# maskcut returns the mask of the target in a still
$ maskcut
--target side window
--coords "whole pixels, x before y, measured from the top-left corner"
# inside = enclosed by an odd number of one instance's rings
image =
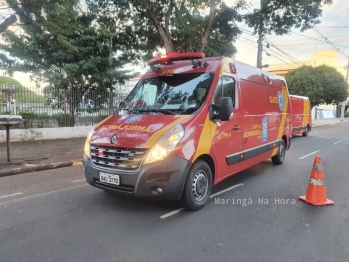
[[[217,85],[217,87],[214,96],[214,103],[217,104],[219,103],[219,99],[224,96],[225,97],[231,97],[234,106],[235,102],[235,82],[233,78],[226,77],[222,76],[224,77],[221,77]]]

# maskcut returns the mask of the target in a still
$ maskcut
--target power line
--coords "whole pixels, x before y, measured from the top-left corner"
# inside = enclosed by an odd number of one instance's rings
[[[339,52],[346,57],[349,58],[349,56],[344,53],[331,42],[329,41],[327,37],[326,37],[321,33],[314,27],[313,30],[316,32],[325,39],[325,41],[333,47]]]
[[[317,25],[316,27],[320,27],[333,28],[349,28],[349,26],[321,26]]]
[[[289,53],[291,52],[285,52],[278,47],[268,39],[266,39],[266,42],[270,44],[270,45],[276,49],[281,53],[283,54],[291,60],[289,61],[293,61],[301,63],[303,62],[302,60],[298,59],[293,56],[292,57]]]
[[[278,54],[274,53],[272,57],[277,59],[283,62],[284,63],[289,65],[293,67],[293,68],[297,68],[298,66],[293,65],[290,63],[280,58]],[[274,52],[273,50],[272,52]]]
[[[303,60],[301,61],[308,60],[308,57],[303,54],[300,52],[299,51],[299,50],[294,48],[294,46],[291,47],[293,48],[287,48],[287,47],[282,50],[286,50],[284,49],[288,50],[286,52],[287,54],[291,54],[296,57],[301,59],[297,59],[299,60]],[[275,41],[273,41],[273,45],[279,47],[280,49],[280,45],[275,43]],[[286,43],[286,41],[282,40],[283,41],[278,40],[277,41],[282,43]],[[277,37],[273,37],[274,40]],[[295,60],[294,58],[293,60]]]
[[[253,43],[255,43],[257,41],[249,39],[242,36],[239,37],[247,40]]]

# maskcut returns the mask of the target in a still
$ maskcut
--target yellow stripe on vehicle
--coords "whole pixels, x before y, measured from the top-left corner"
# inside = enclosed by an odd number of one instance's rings
[[[216,131],[217,125],[211,121],[210,120],[209,114],[207,114],[205,122],[201,133],[200,136],[198,144],[193,160],[193,162],[200,156],[204,154],[209,154],[209,153],[211,149],[213,138]]]
[[[95,130],[102,126],[106,121],[110,119],[113,115],[111,115],[109,116],[97,124],[96,125],[96,126],[92,128]]]
[[[144,148],[151,148],[158,140],[161,136],[171,128],[187,119],[191,115],[186,115],[180,117],[166,126],[157,131],[150,137],[146,143],[145,142]]]
[[[309,105],[308,100],[305,100],[304,98],[303,103],[303,113],[302,126],[306,126],[308,124],[309,120],[309,116],[308,111],[309,113]]]
[[[289,101],[287,95],[286,90],[284,87],[282,90],[282,96],[284,100],[284,107],[282,112],[282,116],[278,132],[277,139],[278,140],[280,140],[281,139],[284,132],[285,123],[287,115],[288,107],[288,103]],[[276,155],[279,149],[280,148],[277,148],[273,150],[271,156],[272,156]]]

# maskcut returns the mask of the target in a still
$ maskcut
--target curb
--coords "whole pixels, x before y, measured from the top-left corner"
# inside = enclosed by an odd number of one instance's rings
[[[10,176],[24,173],[28,173],[38,171],[48,170],[51,169],[55,169],[72,166],[81,166],[83,165],[82,161],[70,161],[66,162],[62,162],[46,164],[42,164],[34,166],[28,167],[19,168],[15,168],[8,170],[0,171],[0,177]]]
[[[312,126],[312,128],[324,127],[325,126],[329,126],[332,124],[319,124],[321,125]]]

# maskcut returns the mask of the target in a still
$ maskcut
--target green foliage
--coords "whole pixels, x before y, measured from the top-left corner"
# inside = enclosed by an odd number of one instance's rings
[[[20,114],[24,120],[35,119],[45,119],[51,117],[46,113],[37,113],[30,111],[27,110],[19,112],[19,116]]]
[[[22,84],[16,80],[12,78],[3,76],[0,76],[0,86],[3,85],[14,85],[20,87],[22,87]]]
[[[100,115],[95,118],[95,122],[98,123],[102,121],[110,115]]]
[[[57,113],[52,115],[52,118],[57,120],[59,128],[60,127],[74,127],[75,120],[75,116],[71,114]]]
[[[14,79],[9,77],[0,76],[0,86],[3,85],[15,85],[15,91],[11,96],[12,99],[16,99],[16,102],[27,103],[43,103],[45,98],[41,95],[36,94],[35,92],[23,86],[21,83]],[[1,90],[1,86],[0,88],[0,94],[2,94],[2,97],[6,97],[4,93]]]
[[[114,14],[124,23],[125,33],[128,37],[132,39],[129,43],[133,50],[139,50],[138,56],[146,60],[152,57],[152,53],[163,47],[169,52],[166,45],[167,40],[171,50],[179,52],[200,51],[206,52],[210,55],[219,56],[233,56],[236,50],[232,43],[236,40],[237,36],[241,33],[236,23],[242,21],[242,18],[237,11],[242,7],[241,1],[237,1],[237,4],[232,7],[228,7],[223,1],[217,1],[211,29],[209,31],[208,38],[204,40],[205,31],[208,26],[210,5],[211,1],[207,0],[157,1],[135,0],[136,1],[122,0],[117,1],[109,0],[90,1],[98,6],[103,6],[109,12]],[[132,19],[133,24],[132,28],[126,24]]]
[[[19,112],[19,115],[21,115],[23,119],[23,121],[21,125],[23,125],[24,128],[41,128],[46,127],[46,123],[51,119],[49,115],[46,113],[37,113],[29,111],[25,110],[27,111],[23,111]]]
[[[349,117],[349,110],[345,113],[345,117]]]
[[[304,31],[321,22],[318,18],[322,15],[322,6],[332,4],[333,0],[262,0],[260,8],[247,13],[244,18],[249,27],[253,28],[255,33],[262,32],[266,34],[270,34],[274,32],[278,35],[287,34],[293,27],[298,28],[302,31]]]
[[[324,65],[316,67],[304,66],[299,68],[286,74],[285,78],[287,82],[290,94],[308,96],[310,100],[312,106],[316,106],[320,104],[336,104],[345,100],[348,96],[347,85],[343,76],[334,68]]]
[[[0,111],[0,115],[10,115],[13,113],[10,111],[2,111],[1,113]]]
[[[24,6],[10,5],[22,21],[20,30],[13,31],[7,30],[3,35],[3,42],[0,46],[3,52],[0,57],[0,66],[10,74],[17,71],[30,73],[34,80],[49,83],[45,91],[47,97],[63,89],[69,90],[106,89],[112,88],[112,77],[116,82],[121,83],[137,74],[127,70],[122,70],[123,66],[135,57],[128,51],[131,40],[124,32],[116,32],[116,23],[109,20],[103,21],[100,17],[103,9],[98,7],[92,11],[77,0],[54,0],[50,1],[28,0]],[[72,113],[81,98],[69,98],[69,108]],[[110,53],[119,54],[110,58]],[[123,29],[121,24],[118,29]],[[8,4],[13,0],[7,0]]]

